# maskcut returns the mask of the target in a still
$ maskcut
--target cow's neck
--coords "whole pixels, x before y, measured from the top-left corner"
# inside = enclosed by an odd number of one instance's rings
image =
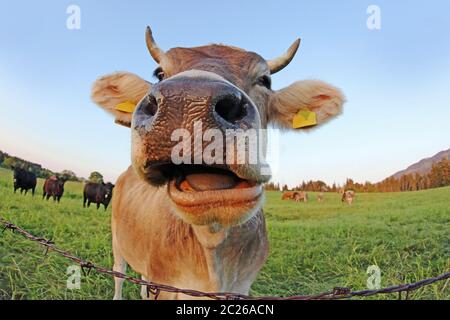
[[[256,216],[246,223],[240,226],[226,229],[215,226],[192,226],[196,238],[201,245],[205,259],[210,284],[213,290],[218,291],[230,291],[247,293],[250,285],[253,281],[266,258],[268,250],[264,218],[261,210]]]
[[[206,262],[208,273],[209,278],[212,284],[214,282],[219,290],[221,277],[217,269],[216,264],[217,256],[217,247],[223,243],[227,236],[228,230],[224,228],[219,228],[215,226],[193,226],[193,231],[203,250],[204,255]]]

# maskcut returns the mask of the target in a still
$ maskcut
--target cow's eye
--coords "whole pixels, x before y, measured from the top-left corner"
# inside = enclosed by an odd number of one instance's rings
[[[161,67],[159,67],[154,71],[153,75],[160,81],[164,80],[165,76],[165,74]]]
[[[271,88],[271,79],[268,75],[264,75],[264,76],[259,77],[257,83],[262,86],[263,86],[270,90]]]

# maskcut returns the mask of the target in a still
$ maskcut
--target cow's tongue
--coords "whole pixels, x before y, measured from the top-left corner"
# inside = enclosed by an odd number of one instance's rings
[[[236,186],[238,182],[234,176],[230,175],[223,174],[217,173],[194,173],[186,175],[185,179],[188,184],[196,191],[218,190],[221,189],[230,189]]]

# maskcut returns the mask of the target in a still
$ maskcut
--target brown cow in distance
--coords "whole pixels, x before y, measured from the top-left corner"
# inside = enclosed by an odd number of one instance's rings
[[[66,180],[62,178],[55,176],[51,176],[45,180],[43,187],[43,199],[49,200],[50,197],[53,197],[53,201],[58,201],[59,204],[61,198],[63,195],[64,191],[64,187]]]
[[[295,192],[294,198],[293,200],[297,202],[308,202],[308,193],[305,191],[298,191],[300,192]]]
[[[307,202],[308,200],[308,196],[307,192],[303,191],[287,191],[282,193],[282,200],[293,200],[297,202]]]
[[[341,203],[342,202],[347,202],[347,204],[352,205],[352,204],[354,200],[356,195],[354,190],[347,190],[342,193]]]
[[[282,193],[282,200],[294,200],[295,196],[298,193],[296,192],[291,191],[287,191]]]
[[[224,139],[228,131],[263,132],[271,122],[285,128],[292,128],[293,118],[302,107],[316,113],[319,126],[341,113],[344,98],[341,91],[323,82],[314,80],[298,81],[281,90],[271,90],[271,75],[287,66],[297,51],[300,41],[296,40],[286,53],[272,60],[266,60],[256,53],[225,45],[210,45],[192,48],[174,48],[166,52],[157,46],[148,27],[146,41],[150,54],[159,65],[154,73],[158,81],[152,84],[131,73],[123,72],[105,76],[94,82],[92,100],[115,117],[115,122],[131,128],[132,164],[117,180],[112,203],[112,240],[114,259],[114,270],[124,272],[127,265],[149,281],[208,292],[232,292],[246,294],[267,258],[268,244],[265,221],[262,209],[264,198],[262,185],[270,179],[264,159],[259,158],[253,163],[248,156],[240,163],[235,156],[226,157],[238,147],[235,139]],[[159,299],[184,299],[193,297],[182,294],[161,291]],[[116,278],[114,299],[121,299],[123,279]],[[218,148],[204,156],[213,137],[225,150]],[[136,105],[134,112],[122,106]],[[245,142],[246,150],[254,146]],[[147,295],[143,287],[142,297]]]

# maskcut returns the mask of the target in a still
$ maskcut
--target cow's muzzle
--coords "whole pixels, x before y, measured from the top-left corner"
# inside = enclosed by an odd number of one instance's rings
[[[196,71],[183,73],[154,85],[149,93],[139,104],[133,116],[132,127],[133,131],[132,154],[133,166],[141,176],[151,184],[157,186],[167,185],[169,194],[179,210],[189,215],[189,222],[200,224],[219,222],[224,225],[234,224],[244,219],[262,200],[262,183],[268,180],[270,176],[262,175],[260,168],[263,163],[258,144],[262,142],[258,135],[261,124],[259,112],[249,97],[240,89],[213,73]],[[256,135],[256,140],[247,139],[247,132]],[[244,159],[239,159],[240,147],[244,149]],[[228,212],[226,220],[219,212],[224,210]],[[243,134],[243,142],[234,134]],[[256,157],[247,153],[257,153]]]

